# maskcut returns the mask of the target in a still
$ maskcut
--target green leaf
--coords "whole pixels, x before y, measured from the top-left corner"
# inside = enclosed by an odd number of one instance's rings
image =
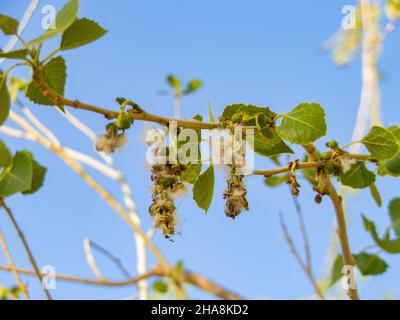
[[[28,47],[40,44],[48,40],[53,38],[62,33],[72,25],[76,19],[78,14],[79,8],[79,0],[70,0],[58,13],[55,20],[50,28],[41,36],[25,44],[25,47]]]
[[[375,184],[376,183],[372,183],[370,186],[370,189],[371,195],[378,206],[379,207],[383,206],[382,205],[382,201],[380,193]]]
[[[0,140],[0,167],[4,167],[2,168],[9,166],[12,162],[12,156],[10,152],[2,140]]]
[[[233,115],[237,114],[246,115],[248,119],[249,118],[254,118],[255,121],[255,116],[260,113],[262,113],[269,119],[271,119],[277,115],[273,112],[267,107],[260,107],[252,105],[240,104],[234,104],[232,105],[228,105],[224,110],[222,116],[226,118],[232,118]]]
[[[100,26],[97,22],[90,20],[86,18],[81,18],[83,19],[78,19],[70,26],[63,32],[60,50],[68,50],[83,46],[90,43],[95,41],[105,35],[108,31]]]
[[[215,123],[215,118],[212,111],[211,103],[208,103],[209,119],[209,120],[211,123]]]
[[[332,267],[331,276],[329,287],[330,287],[333,285],[342,278],[343,274],[343,259],[341,255],[337,255],[335,259]]]
[[[389,207],[389,212],[392,224],[392,227],[398,237],[400,238],[400,198],[395,198],[390,202]]]
[[[387,272],[386,271],[388,267],[387,263],[378,256],[374,254],[370,254],[363,252],[353,256],[355,257],[356,264],[357,266],[362,274],[362,275],[366,276],[373,275],[379,275],[385,272]]]
[[[290,153],[294,153],[284,142],[278,135],[274,134],[272,138],[266,138],[262,132],[256,132],[253,137],[249,135],[246,138],[250,143],[254,143],[254,151],[258,154],[263,156],[270,157],[275,156],[279,154]]]
[[[369,151],[373,157],[379,160],[385,160],[390,159],[395,156],[399,149],[399,145],[397,140],[393,133],[381,127],[375,126],[374,125],[368,135],[364,137],[361,141]]]
[[[266,177],[265,176],[264,181],[267,186],[272,187],[276,187],[285,183],[288,181],[289,181],[289,175],[272,175],[274,176]]]
[[[182,180],[188,183],[193,184],[195,183],[199,176],[201,172],[202,168],[202,164],[200,163],[190,163],[186,165],[186,169],[182,174],[180,177],[181,179]]]
[[[170,86],[177,92],[180,93],[182,89],[182,81],[177,77],[171,74],[167,76],[167,81]]]
[[[4,52],[0,51],[0,58],[17,59],[22,59],[26,58],[27,54],[28,54],[28,50],[24,49],[20,49],[22,50],[18,50],[9,52]]]
[[[33,159],[32,154],[31,156],[32,168],[33,172],[32,177],[32,181],[30,189],[26,190],[22,192],[24,195],[29,195],[34,193],[39,190],[42,186],[44,181],[47,170],[46,168],[40,165],[37,161]]]
[[[215,180],[214,173],[214,168],[211,164],[208,169],[199,176],[193,187],[193,198],[199,207],[207,212],[211,204],[213,197]]]
[[[202,81],[198,79],[196,79],[191,81],[190,81],[187,86],[183,93],[185,94],[189,94],[193,93],[198,90],[202,87]]]
[[[154,291],[158,292],[159,293],[164,294],[168,292],[168,284],[162,281],[156,281],[153,283],[153,287]]]
[[[278,129],[278,133],[283,139],[295,144],[306,144],[314,141],[326,135],[327,128],[324,109],[318,103],[302,103],[290,112],[282,115],[283,119],[281,124]]]
[[[7,86],[6,79],[4,75],[0,75],[0,125],[2,125],[7,119],[9,115],[10,107],[10,97]]]
[[[23,151],[21,152],[17,152],[13,159],[12,165],[5,169],[0,176],[0,197],[5,197],[21,192],[28,190],[31,188],[33,172],[32,163],[29,153]]]
[[[43,77],[45,82],[60,95],[64,95],[65,86],[67,74],[66,71],[66,64],[64,59],[60,55],[58,57],[51,59],[48,63],[43,66],[42,71]],[[33,80],[28,86],[26,93],[27,98],[33,102],[37,104],[50,106],[54,106],[54,102],[48,98],[42,95]]]
[[[368,187],[375,182],[375,174],[367,169],[363,161],[359,161],[351,167],[349,171],[340,175],[340,182],[344,185],[357,189],[360,189]]]
[[[391,132],[396,138],[399,143],[400,143],[400,127],[396,125],[389,127],[387,130]]]
[[[0,15],[0,28],[6,36],[7,35],[16,35],[18,30],[19,22],[15,19],[8,16],[2,15]]]
[[[395,240],[390,240],[388,236],[389,236],[389,233],[386,233],[386,234],[382,239],[378,236],[375,225],[372,221],[368,220],[364,215],[362,216],[364,227],[371,235],[376,244],[382,249],[387,252],[392,254],[396,254],[400,253],[400,238],[399,238]]]

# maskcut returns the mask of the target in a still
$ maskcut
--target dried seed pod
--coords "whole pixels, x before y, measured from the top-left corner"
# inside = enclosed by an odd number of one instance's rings
[[[124,133],[119,133],[107,132],[107,133],[98,137],[95,147],[98,152],[113,153],[117,150],[121,150],[126,143],[127,139],[126,134]]]
[[[151,179],[154,183],[152,190],[152,198],[153,202],[150,207],[149,211],[155,223],[155,227],[161,230],[166,237],[174,235],[177,222],[176,217],[176,208],[174,203],[174,199],[179,196],[186,194],[186,185],[178,178],[186,168],[183,164],[157,164],[152,166],[152,172]]]
[[[231,175],[227,181],[227,189],[224,193],[224,199],[226,200],[225,211],[226,216],[234,219],[244,210],[249,210],[249,205],[247,199],[247,190],[243,180],[244,176],[240,175],[234,175],[235,169],[234,166],[231,171]]]

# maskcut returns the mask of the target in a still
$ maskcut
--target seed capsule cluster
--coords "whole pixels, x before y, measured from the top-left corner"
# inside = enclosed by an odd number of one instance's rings
[[[113,123],[111,123],[106,126],[106,133],[98,137],[95,147],[98,152],[113,153],[118,150],[122,149],[125,144],[127,140],[125,132],[119,132],[118,127]]]
[[[166,237],[174,235],[177,222],[176,217],[176,208],[174,203],[174,199],[185,194],[186,192],[186,185],[178,178],[186,168],[183,164],[156,164],[152,166],[151,173],[152,171],[151,179],[154,183],[152,190],[152,198],[153,202],[150,206],[149,211],[155,223],[156,228],[160,229]]]
[[[247,199],[247,190],[243,181],[244,177],[243,175],[235,175],[235,167],[232,167],[231,173],[227,182],[227,189],[224,193],[224,199],[226,200],[225,211],[226,216],[230,218],[235,219],[244,210],[249,210],[249,205]]]

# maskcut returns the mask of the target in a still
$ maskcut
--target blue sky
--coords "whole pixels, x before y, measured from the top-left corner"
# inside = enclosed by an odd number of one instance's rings
[[[350,141],[359,101],[361,78],[359,61],[344,70],[336,68],[329,54],[320,53],[320,44],[338,29],[342,17],[341,8],[353,1],[269,1],[257,0],[219,1],[205,0],[200,2],[179,0],[121,1],[81,0],[80,16],[95,19],[110,32],[98,42],[63,54],[68,66],[66,96],[115,109],[114,97],[123,96],[138,102],[149,112],[169,116],[173,115],[173,102],[170,97],[156,95],[157,90],[166,89],[165,76],[172,71],[186,80],[197,77],[204,81],[204,89],[183,101],[183,116],[188,118],[198,113],[207,116],[207,102],[211,101],[215,115],[220,114],[226,105],[238,102],[269,106],[278,113],[289,111],[301,102],[318,102],[326,108],[329,127],[327,136],[322,142],[335,138],[344,144]],[[265,188],[261,178],[251,177],[247,179],[250,210],[234,221],[228,220],[223,211],[224,173],[218,173],[214,200],[207,215],[197,208],[190,195],[178,201],[182,235],[177,235],[172,243],[157,233],[153,239],[173,264],[182,259],[188,268],[204,274],[249,298],[267,298],[288,299],[310,297],[312,288],[290,252],[279,225],[279,212],[283,213],[300,249],[302,245],[292,201],[287,186],[271,189]],[[131,232],[124,222],[57,157],[35,144],[1,136],[14,151],[23,148],[31,149],[38,160],[49,168],[46,184],[40,192],[30,197],[13,197],[9,202],[29,241],[40,265],[53,264],[59,273],[88,277],[92,277],[83,252],[82,240],[87,236],[116,254],[135,275],[135,249]],[[151,202],[149,173],[145,168],[145,148],[141,140],[147,124],[137,123],[129,133],[129,146],[115,157],[119,167],[126,172],[141,217],[147,229],[152,225],[147,209]],[[348,198],[348,217],[350,240],[354,253],[373,243],[362,227],[361,212],[376,220],[381,231],[388,225],[387,204],[392,197],[399,196],[399,181],[390,178],[376,182],[383,195],[384,206],[379,209],[365,190]],[[334,212],[327,198],[319,207],[314,203],[311,188],[305,182],[300,199],[310,237],[314,271],[318,275],[323,264],[331,233]],[[387,76],[382,88],[385,125],[400,123],[398,87],[400,82],[398,58],[400,34],[397,30],[386,41],[380,68]],[[29,104],[31,110],[59,136],[63,144],[94,155],[92,146],[54,110]],[[119,299],[135,294],[135,288],[110,289],[58,283],[53,297],[61,299]],[[387,274],[361,283],[361,296],[365,298],[381,298],[388,293],[400,294],[399,261],[395,257],[382,254],[391,265]],[[6,219],[1,222],[18,266],[30,267],[15,233]],[[10,1],[0,0],[0,12],[20,19],[29,0]],[[73,112],[100,134],[105,126],[102,117],[83,112]],[[37,10],[23,38],[29,39],[41,34],[41,10]],[[117,279],[121,276],[116,268],[106,259],[99,257],[99,265],[110,278]],[[37,281],[29,277],[29,288],[35,298],[43,298]],[[114,195],[120,198],[118,186],[104,178],[98,177]],[[256,165],[263,168],[273,167],[269,159],[258,159]],[[1,271],[0,283],[13,284],[13,278]],[[60,9],[64,1],[41,1],[40,7],[51,3]],[[193,290],[190,297],[204,298],[208,296]],[[4,47],[6,39],[0,36],[0,47]],[[45,50],[57,45],[53,40]],[[5,264],[5,258],[0,254],[0,263]]]

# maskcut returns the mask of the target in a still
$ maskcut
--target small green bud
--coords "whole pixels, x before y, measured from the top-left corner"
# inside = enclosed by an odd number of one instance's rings
[[[329,160],[331,157],[331,153],[329,152],[325,152],[321,154],[321,159],[324,160]]]
[[[106,131],[110,133],[117,133],[118,129],[117,125],[115,124],[117,123],[111,122],[113,123],[108,123],[106,126]]]
[[[227,122],[226,121],[222,121],[220,124],[220,126],[224,129],[228,128],[227,127]]]
[[[329,142],[326,144],[327,147],[333,149],[338,148],[338,142],[335,140],[333,140]]]

